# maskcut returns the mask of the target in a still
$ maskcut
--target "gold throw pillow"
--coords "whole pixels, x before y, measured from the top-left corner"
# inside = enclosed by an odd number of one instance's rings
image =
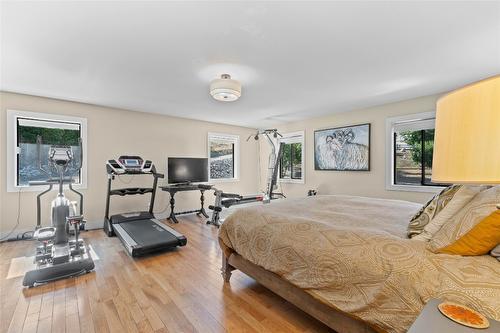
[[[500,210],[494,211],[461,237],[453,243],[445,247],[438,250],[437,253],[454,254],[456,255],[469,256],[485,255],[497,246],[500,242]]]

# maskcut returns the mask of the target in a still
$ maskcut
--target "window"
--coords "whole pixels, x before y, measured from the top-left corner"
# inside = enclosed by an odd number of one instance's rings
[[[399,185],[421,185],[423,186],[436,185],[431,182],[432,170],[433,145],[434,137],[434,129],[423,129],[414,131],[410,130],[395,132],[394,135],[394,176],[394,184]]]
[[[281,182],[298,182],[303,183],[304,167],[303,159],[304,153],[304,132],[296,132],[294,133],[285,134],[282,138],[279,139],[279,144],[283,143],[283,154],[280,161],[279,170],[279,177]]]
[[[435,117],[434,113],[423,113],[421,114],[388,119],[388,134],[390,141],[387,148],[390,152],[388,155],[389,160],[388,165],[389,170],[388,175],[388,189],[398,190],[433,191],[438,187],[443,185],[431,182],[432,172],[432,166],[434,135],[434,129]]]
[[[239,144],[239,137],[234,135],[213,133],[209,133],[208,136],[209,173],[210,179],[211,181],[224,180],[237,180],[238,178]]]
[[[41,152],[41,162],[43,167],[47,170],[47,157],[49,149],[51,145],[68,145],[72,147],[74,158],[74,164],[79,165],[82,152],[80,151],[79,140],[82,141],[83,154],[85,157],[86,147],[86,120],[81,118],[55,115],[16,111],[9,110],[8,113],[8,182],[7,186],[9,191],[17,191],[21,188],[29,188],[29,181],[45,180],[48,176],[39,169],[38,160],[38,151],[37,138],[39,135],[42,139]],[[85,184],[86,167],[85,158],[82,158],[82,169],[73,175],[76,184],[83,188]],[[31,187],[30,190],[39,190],[42,188],[36,187]],[[53,176],[57,176],[54,172]]]

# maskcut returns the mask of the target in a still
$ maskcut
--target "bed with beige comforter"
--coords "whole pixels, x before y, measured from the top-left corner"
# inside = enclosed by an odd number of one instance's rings
[[[403,201],[344,196],[317,196],[299,200],[291,199],[270,204],[239,209],[227,218],[220,230],[219,241],[226,256],[233,252],[292,283],[327,305],[361,319],[377,329],[389,332],[405,332],[416,318],[427,301],[433,297],[459,302],[480,310],[489,317],[500,320],[500,263],[491,256],[466,257],[438,254],[426,250],[426,242],[405,238],[408,221],[421,205]]]

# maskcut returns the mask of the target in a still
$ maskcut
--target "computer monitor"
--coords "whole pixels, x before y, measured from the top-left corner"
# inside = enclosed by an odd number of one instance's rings
[[[168,183],[173,184],[183,183],[208,182],[208,158],[201,158],[169,157],[167,171],[168,169]]]

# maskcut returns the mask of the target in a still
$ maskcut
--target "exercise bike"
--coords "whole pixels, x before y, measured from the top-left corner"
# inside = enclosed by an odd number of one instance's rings
[[[48,189],[37,195],[37,225],[33,237],[41,243],[37,248],[34,261],[38,267],[26,273],[23,280],[23,285],[30,287],[59,279],[77,276],[92,271],[95,265],[83,240],[79,238],[79,232],[86,222],[83,217],[83,195],[71,186],[74,182],[73,175],[81,169],[83,156],[80,142],[80,157],[79,162],[76,166],[71,146],[54,145],[50,146],[48,154],[48,169],[43,168],[41,160],[41,138],[40,135],[37,139],[38,167],[49,179],[42,181],[30,181],[29,186],[36,186],[47,185]],[[41,227],[41,197],[53,189],[54,184],[58,186],[58,194],[51,204],[51,227]],[[80,198],[80,211],[77,212],[76,205],[65,197],[63,187],[67,184],[70,190],[76,193]],[[72,230],[74,234],[74,239],[70,239]],[[55,171],[57,177],[52,176]]]
[[[272,199],[285,198],[284,193],[278,193],[274,192],[277,188],[278,165],[283,155],[284,143],[280,143],[277,154],[273,140],[283,136],[275,129],[258,130],[255,134],[249,136],[247,139],[248,142],[252,137],[257,141],[262,135],[266,138],[271,148],[268,161],[268,170],[266,192],[254,195],[248,195],[244,196],[236,193],[226,193],[209,185],[206,189],[210,189],[214,190],[215,200],[214,205],[210,205],[209,209],[213,211],[211,219],[207,221],[207,224],[211,224],[219,227],[223,222],[220,215],[223,209],[224,208],[228,208],[232,206],[251,203],[260,202],[266,204],[271,202]],[[204,188],[205,185],[199,185],[200,188]]]

